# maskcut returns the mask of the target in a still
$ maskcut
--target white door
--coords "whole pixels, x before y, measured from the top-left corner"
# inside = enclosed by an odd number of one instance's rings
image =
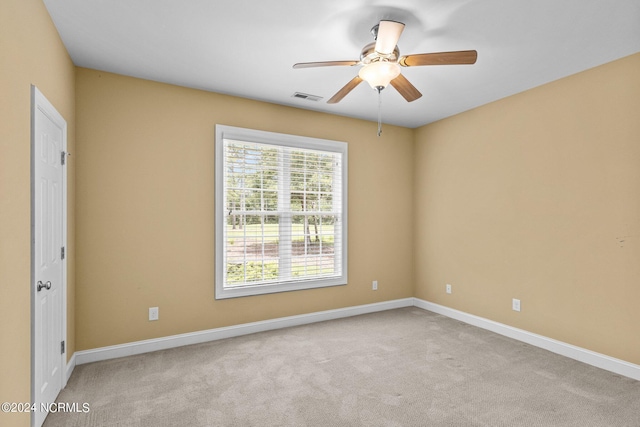
[[[65,312],[66,274],[64,255],[66,240],[66,201],[64,163],[66,152],[66,123],[62,117],[36,88],[32,87],[32,258],[32,372],[33,376],[32,393],[32,401],[37,407],[33,412],[32,425],[41,426],[47,414],[46,404],[54,402],[65,381],[64,368],[66,364],[64,345]]]

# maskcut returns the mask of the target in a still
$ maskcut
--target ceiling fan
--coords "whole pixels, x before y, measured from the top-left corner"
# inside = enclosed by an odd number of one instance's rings
[[[389,20],[382,20],[370,30],[376,41],[365,46],[361,51],[360,60],[349,60],[297,63],[293,65],[294,69],[331,66],[349,66],[362,65],[359,74],[338,91],[334,96],[327,101],[330,104],[336,104],[363,81],[367,81],[371,87],[380,93],[389,83],[410,103],[423,95],[400,73],[400,67],[436,65],[473,64],[477,61],[477,51],[473,50],[417,54],[401,56],[397,44],[405,26],[403,23]]]

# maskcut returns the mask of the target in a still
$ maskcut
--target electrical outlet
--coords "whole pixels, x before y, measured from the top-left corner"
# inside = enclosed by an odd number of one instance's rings
[[[149,321],[155,321],[159,319],[159,308],[157,307],[150,307],[149,310]]]
[[[520,312],[521,310],[521,303],[519,299],[514,299],[516,298],[512,299],[512,309],[515,311]]]
[[[447,294],[451,294],[452,292],[452,286],[450,284],[446,284],[446,292]]]
[[[378,284],[377,280],[374,280],[372,283],[372,290],[377,290],[378,288]]]

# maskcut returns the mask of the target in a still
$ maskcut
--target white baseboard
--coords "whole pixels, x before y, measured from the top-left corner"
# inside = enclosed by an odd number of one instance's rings
[[[76,353],[74,353],[71,358],[67,363],[65,370],[65,375],[63,387],[66,385],[76,365]]]
[[[414,306],[414,297],[377,303],[324,311],[280,318],[201,331],[123,344],[76,352],[72,358],[74,362],[73,366],[87,363],[145,353],[149,352],[233,337],[260,332],[353,316],[399,308]]]
[[[160,350],[239,336],[260,332],[365,314],[393,309],[413,306],[436,313],[509,337],[578,361],[640,381],[640,366],[618,359],[487,319],[416,298],[407,298],[396,300],[286,317],[201,331],[81,351],[75,352],[67,365],[65,374],[67,381],[76,365],[145,353]]]
[[[640,381],[640,365],[638,365],[595,352],[523,330],[470,314],[420,299],[414,297],[414,306],[458,320],[538,347],[569,358]]]

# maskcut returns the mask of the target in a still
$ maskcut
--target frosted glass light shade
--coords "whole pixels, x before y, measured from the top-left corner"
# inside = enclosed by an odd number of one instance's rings
[[[396,62],[376,61],[378,62],[373,62],[363,67],[359,72],[359,77],[366,81],[373,89],[384,88],[388,85],[390,81],[397,77],[400,73],[400,67]]]
[[[392,21],[388,21],[382,20],[379,24],[375,49],[379,53],[383,55],[388,55],[393,52],[404,29],[405,25],[403,23]]]

